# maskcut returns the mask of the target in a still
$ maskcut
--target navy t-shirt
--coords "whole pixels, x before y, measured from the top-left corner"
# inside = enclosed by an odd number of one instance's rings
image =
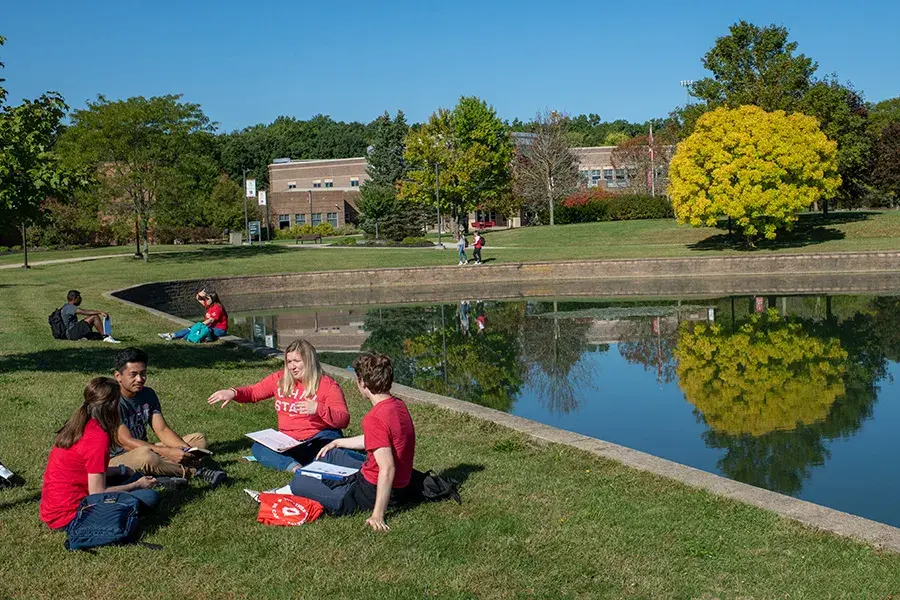
[[[133,438],[144,441],[148,441],[147,433],[153,414],[162,414],[161,406],[157,395],[152,388],[145,387],[132,398],[120,397],[120,403],[119,407],[121,423],[126,426]],[[123,452],[123,448],[117,447],[111,452],[114,456]]]

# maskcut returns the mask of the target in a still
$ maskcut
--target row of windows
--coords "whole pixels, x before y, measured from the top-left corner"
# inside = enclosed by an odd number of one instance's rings
[[[279,229],[285,229],[291,226],[290,214],[278,214]],[[339,227],[339,214],[336,212],[327,212],[325,220],[335,228]],[[306,214],[294,214],[294,225],[306,225]],[[314,228],[322,223],[322,213],[313,213],[311,223]]]
[[[589,187],[597,187],[601,180],[605,181],[607,187],[619,187],[627,185],[629,175],[626,169],[621,169],[605,168],[601,170],[586,170],[580,171],[580,175],[586,180]]]
[[[350,181],[350,187],[359,187],[360,183],[359,178],[352,178]],[[333,180],[324,180],[324,188],[334,188]],[[312,183],[312,188],[322,188],[323,184],[321,180],[317,180]],[[296,182],[290,182],[286,185],[288,190],[293,190],[298,188]]]

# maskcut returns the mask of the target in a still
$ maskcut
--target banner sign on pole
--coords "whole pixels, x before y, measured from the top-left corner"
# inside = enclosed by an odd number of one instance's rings
[[[265,206],[267,203],[267,198],[266,194],[267,194],[266,190],[259,190],[258,195],[258,204],[261,206]]]
[[[251,198],[256,197],[256,179],[246,179],[246,197]]]

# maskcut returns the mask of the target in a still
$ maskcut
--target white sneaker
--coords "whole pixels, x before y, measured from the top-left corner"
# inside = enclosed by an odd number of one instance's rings
[[[105,336],[103,340],[104,342],[114,344],[119,344],[122,342],[120,341],[115,339],[111,336]]]
[[[162,339],[169,341],[171,341],[174,339],[172,333],[159,333],[158,336]]]

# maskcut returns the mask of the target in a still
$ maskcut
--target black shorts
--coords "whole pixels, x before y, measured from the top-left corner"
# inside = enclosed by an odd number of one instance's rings
[[[79,340],[89,335],[93,329],[91,325],[82,319],[68,328],[67,333],[68,340]]]

